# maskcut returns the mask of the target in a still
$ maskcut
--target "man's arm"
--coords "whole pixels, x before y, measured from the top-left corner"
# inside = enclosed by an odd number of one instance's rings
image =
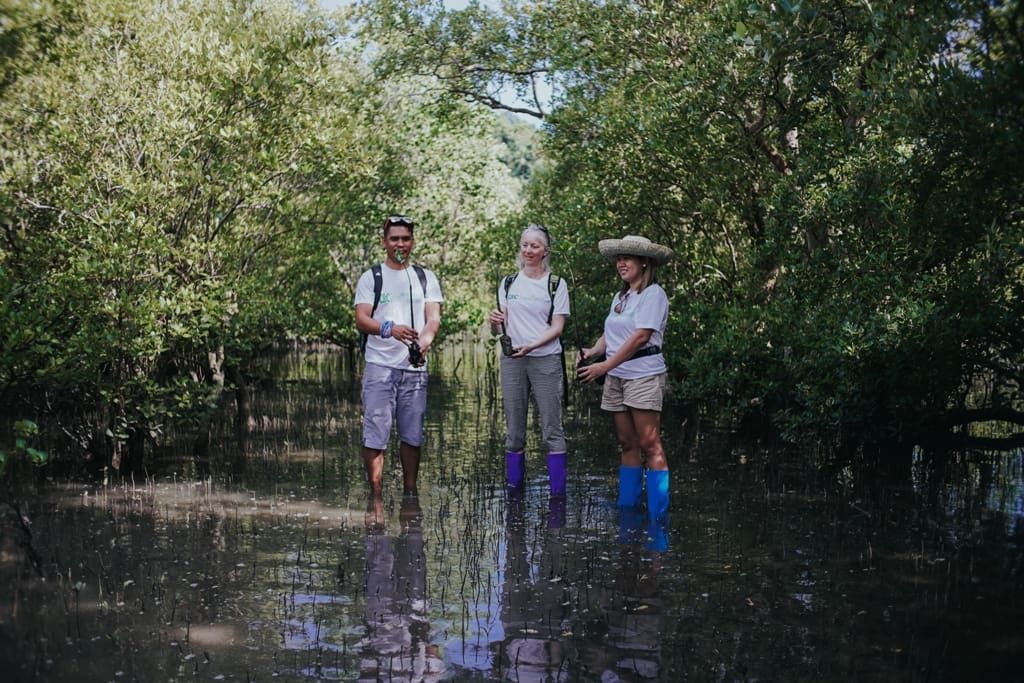
[[[362,333],[369,335],[379,335],[381,326],[381,323],[372,318],[372,304],[355,304],[355,319],[357,330]]]
[[[429,301],[424,304],[425,323],[424,327],[419,336],[418,343],[423,353],[426,353],[439,331],[441,319],[441,302]]]

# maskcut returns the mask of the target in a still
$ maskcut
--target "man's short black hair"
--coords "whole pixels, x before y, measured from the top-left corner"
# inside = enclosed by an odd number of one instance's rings
[[[386,218],[383,225],[383,233],[386,237],[390,228],[392,225],[407,227],[409,230],[411,234],[414,229],[414,221],[409,216],[397,214],[393,214]]]

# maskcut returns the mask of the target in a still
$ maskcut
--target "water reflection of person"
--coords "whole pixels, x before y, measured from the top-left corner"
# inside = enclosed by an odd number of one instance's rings
[[[598,616],[576,630],[580,664],[591,672],[599,672],[595,678],[604,681],[644,681],[660,679],[660,633],[663,627],[658,579],[662,568],[662,554],[667,546],[665,526],[646,519],[640,509],[623,510],[620,517],[620,537],[618,569],[612,584],[595,593],[602,596]]]
[[[522,496],[511,495],[509,504],[504,573],[502,587],[501,617],[504,638],[496,644],[498,673],[508,681],[563,681],[568,679],[569,640],[566,636],[571,603],[562,563],[562,526],[564,514],[555,506],[549,509],[549,518],[532,527],[527,523]],[[544,534],[539,550],[530,537],[534,534]]]
[[[430,643],[430,627],[427,614],[426,565],[422,529],[422,513],[417,496],[403,496],[399,515],[400,531],[397,537],[388,536],[381,497],[371,495],[366,516],[366,637],[362,643],[360,681],[390,680],[397,681],[437,681],[444,678],[445,668],[436,644]]]

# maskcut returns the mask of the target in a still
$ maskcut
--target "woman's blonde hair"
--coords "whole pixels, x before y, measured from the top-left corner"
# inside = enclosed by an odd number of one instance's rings
[[[550,262],[551,240],[549,232],[547,228],[541,224],[531,223],[522,232],[519,239],[520,245],[527,234],[533,233],[539,235],[542,239],[548,251],[542,260],[541,267],[544,272],[550,272]],[[521,252],[517,251],[516,263],[518,268],[522,269],[524,265],[522,258]]]

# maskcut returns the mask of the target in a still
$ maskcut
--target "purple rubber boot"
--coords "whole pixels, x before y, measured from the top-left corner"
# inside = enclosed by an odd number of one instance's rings
[[[548,515],[548,529],[559,529],[565,526],[566,518],[566,500],[564,496],[551,495],[549,498]]]
[[[565,452],[548,453],[547,458],[549,477],[549,490],[551,496],[564,496],[566,489],[567,467],[567,456]]]
[[[507,487],[515,489],[521,487],[523,483],[525,471],[525,454],[522,452],[516,452],[506,451],[506,471]]]

